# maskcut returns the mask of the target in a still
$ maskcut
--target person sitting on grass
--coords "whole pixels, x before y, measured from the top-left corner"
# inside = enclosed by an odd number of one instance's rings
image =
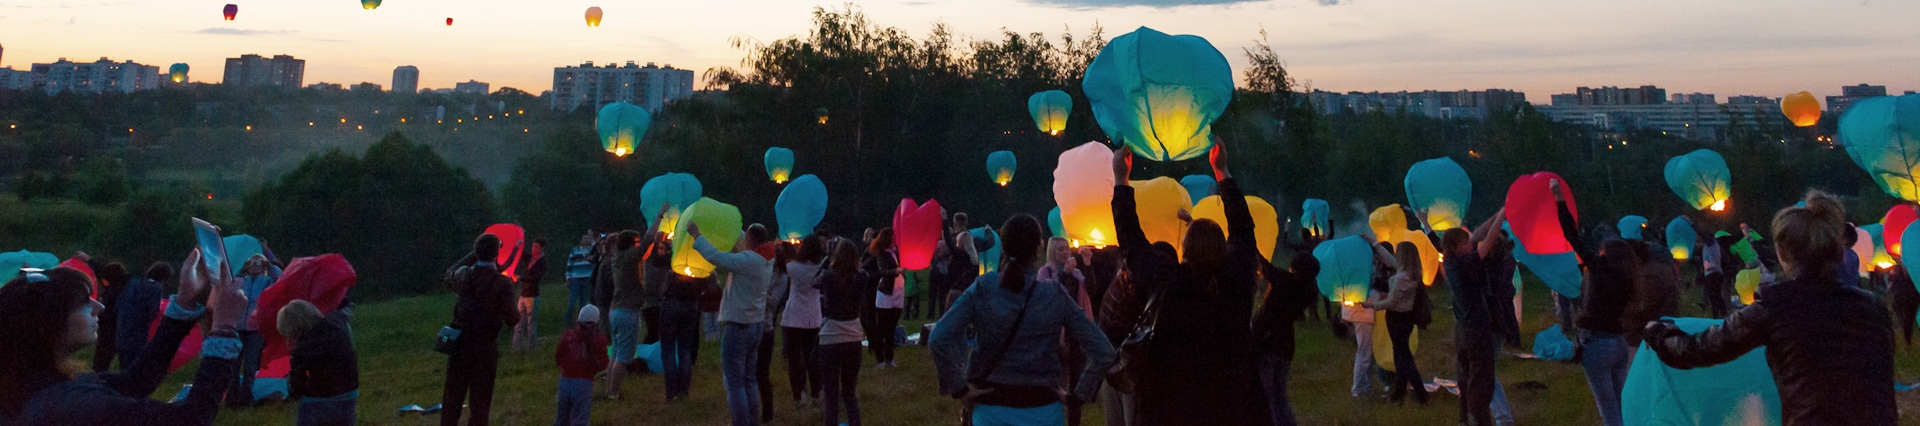
[[[346,426],[355,424],[359,382],[357,355],[352,338],[346,329],[349,309],[337,309],[330,315],[322,315],[316,306],[305,300],[293,300],[277,313],[277,328],[290,344],[290,367],[287,377],[289,399],[299,399],[297,426]]]
[[[556,426],[566,425],[583,426],[589,424],[591,409],[594,376],[609,362],[607,352],[600,349],[609,346],[608,338],[599,332],[598,322],[600,315],[598,308],[588,303],[580,309],[574,327],[565,332],[555,354],[555,361],[561,370],[561,378],[558,385]]]

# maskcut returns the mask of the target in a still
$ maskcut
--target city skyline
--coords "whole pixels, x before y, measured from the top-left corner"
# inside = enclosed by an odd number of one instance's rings
[[[1920,55],[1905,47],[1920,41],[1920,30],[1899,20],[1920,11],[1917,3],[1840,3],[1788,0],[1719,0],[1677,4],[1640,0],[1585,4],[1536,4],[1515,0],[1471,0],[1442,4],[1397,0],[1344,1],[1324,0],[1225,1],[1205,0],[983,0],[975,2],[876,1],[857,3],[872,21],[921,36],[936,22],[947,23],[960,39],[996,39],[1000,30],[1084,36],[1097,21],[1109,39],[1143,25],[1171,33],[1205,36],[1229,58],[1238,77],[1245,64],[1241,49],[1252,46],[1261,28],[1304,90],[1362,91],[1511,89],[1535,95],[1534,104],[1578,86],[1662,86],[1676,93],[1778,96],[1803,89],[1820,96],[1840,95],[1840,87],[1863,83],[1887,86],[1892,95],[1917,88]],[[642,61],[692,70],[698,75],[715,66],[737,66],[744,52],[729,45],[733,37],[767,42],[807,32],[813,3],[766,0],[722,0],[694,3],[628,5],[569,0],[540,2],[425,0],[390,2],[371,12],[348,0],[241,3],[236,21],[221,21],[218,2],[45,4],[0,0],[0,43],[8,50],[0,65],[20,70],[62,58],[83,62],[102,57],[159,66],[183,61],[193,66],[193,81],[214,82],[223,59],[244,54],[289,55],[307,60],[307,82],[388,83],[397,65],[419,66],[422,88],[446,88],[471,79],[538,93],[552,89],[552,68],[585,62]],[[601,27],[587,28],[582,13],[591,5],[607,10]],[[1785,28],[1762,25],[1785,20],[1825,24]]]

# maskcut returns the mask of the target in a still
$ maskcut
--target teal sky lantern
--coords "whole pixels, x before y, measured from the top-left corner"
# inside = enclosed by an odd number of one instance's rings
[[[1920,145],[1920,96],[1911,94],[1895,97],[1877,97],[1855,101],[1839,119],[1839,141],[1853,161],[1866,172],[1888,195],[1909,201],[1920,201]]]
[[[1039,131],[1055,136],[1059,135],[1066,127],[1067,120],[1073,105],[1073,100],[1069,94],[1060,90],[1049,90],[1030,95],[1028,102],[1028,109]]]
[[[1015,155],[1010,151],[1001,150],[990,153],[986,160],[986,167],[987,173],[991,180],[1000,186],[1007,186],[1014,177],[1017,167],[1017,161]]]
[[[1671,367],[1662,362],[1649,346],[1642,344],[1638,349],[1626,377],[1621,397],[1623,419],[1626,425],[1639,426],[1687,424],[1692,425],[1747,425],[1780,424],[1781,400],[1763,349],[1757,348],[1728,362],[1709,367],[1684,370]],[[1724,321],[1704,318],[1672,318],[1677,328],[1689,334],[1697,334]]]
[[[1436,232],[1464,226],[1464,218],[1472,195],[1472,182],[1462,167],[1450,158],[1442,157],[1414,163],[1404,178],[1404,187],[1411,207],[1417,212],[1424,213],[1429,227]]]
[[[185,83],[187,81],[190,68],[187,63],[174,63],[169,68],[169,78],[172,83],[179,84]]]
[[[604,150],[619,158],[636,152],[638,143],[643,138],[651,124],[652,116],[650,112],[639,106],[624,102],[615,102],[602,107],[599,111],[595,121],[595,127],[599,135]]]
[[[32,252],[24,250],[0,253],[0,286],[16,277],[21,268],[51,269],[60,263],[60,259],[52,254],[44,252]]]
[[[1330,206],[1325,200],[1311,198],[1304,201],[1302,205],[1302,215],[1301,219],[1302,227],[1314,236],[1323,238],[1330,235],[1331,228],[1330,223]]]
[[[1055,207],[1047,214],[1048,225],[1051,235],[1055,237],[1066,237],[1065,228],[1061,215],[1061,211],[1059,207]]]
[[[1200,200],[1215,194],[1217,183],[1213,177],[1207,175],[1197,174],[1183,177],[1179,180],[1180,184],[1185,188],[1193,204],[1198,204]]]
[[[972,236],[974,243],[979,255],[980,264],[979,265],[981,274],[998,271],[1002,252],[999,236],[992,227],[978,227],[968,231]]]
[[[1515,260],[1538,278],[1553,291],[1571,298],[1577,298],[1582,292],[1582,275],[1577,254],[1571,250],[1559,253],[1543,254],[1536,254],[1528,251],[1522,239],[1513,238],[1514,246],[1511,253]],[[1508,233],[1512,232],[1511,227],[1502,226]]]
[[[1618,231],[1622,239],[1633,240],[1639,240],[1643,239],[1643,232],[1649,219],[1636,215],[1630,215],[1624,217],[1617,222]]]
[[[1697,232],[1690,220],[1683,216],[1679,216],[1669,222],[1665,229],[1665,236],[1668,247],[1673,259],[1682,261],[1690,259],[1693,255],[1693,250],[1698,238]]]
[[[796,243],[799,239],[811,234],[816,226],[823,220],[826,213],[829,199],[826,188],[820,179],[813,174],[800,175],[784,188],[776,200],[775,209],[779,231],[778,237]]]
[[[1330,300],[1351,306],[1367,299],[1367,288],[1373,268],[1374,253],[1371,246],[1358,236],[1348,236],[1323,243],[1317,246],[1312,253],[1321,266],[1316,282],[1321,294]]]
[[[1684,155],[1672,158],[1666,163],[1664,171],[1666,182],[1671,190],[1696,210],[1725,211],[1730,194],[1730,172],[1724,158],[1716,152],[1706,149],[1699,149]]]
[[[1085,73],[1082,86],[1099,125],[1114,142],[1123,143],[1139,156],[1152,161],[1178,161],[1200,157],[1212,147],[1210,126],[1226,108],[1235,90],[1233,72],[1223,54],[1204,38],[1191,35],[1169,35],[1143,26],[1134,32],[1115,37],[1093,60]]]
[[[769,178],[776,184],[784,184],[789,180],[794,166],[794,154],[792,150],[781,147],[770,147],[765,151],[763,162]]]
[[[659,228],[670,232],[677,226],[680,213],[703,197],[703,187],[699,180],[691,174],[681,173],[668,173],[648,180],[641,189],[641,211],[650,226],[660,221]],[[655,217],[662,205],[669,206],[664,219]]]

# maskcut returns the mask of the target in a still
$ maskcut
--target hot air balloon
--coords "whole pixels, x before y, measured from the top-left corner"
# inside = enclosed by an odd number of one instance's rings
[[[1259,197],[1244,196],[1255,225],[1255,241],[1263,258],[1271,260],[1280,232],[1277,212],[1273,206]],[[1195,203],[1191,216],[1195,219],[1209,219],[1221,225],[1222,229],[1226,231],[1228,238],[1232,237],[1231,231],[1227,225],[1224,203],[1219,196],[1208,196]]]
[[[1396,245],[1401,242],[1409,242],[1415,245],[1421,261],[1422,273],[1421,279],[1423,284],[1431,285],[1439,272],[1439,253],[1425,233],[1415,230],[1409,230],[1405,212],[1400,204],[1392,204],[1374,210],[1369,216],[1369,223],[1378,241]]]
[[[1204,38],[1190,35],[1170,35],[1142,26],[1137,31],[1114,38],[1088,66],[1083,81],[1083,89],[1100,127],[1117,142],[1123,143],[1142,158],[1155,161],[1179,161],[1201,156],[1213,146],[1209,127],[1224,111],[1235,89],[1232,71],[1224,56]]]
[[[1066,237],[1077,244],[1098,247],[1117,244],[1111,205],[1114,182],[1112,170],[1112,150],[1097,142],[1088,142],[1060,154],[1053,176],[1053,194],[1064,224]]]
[[[1052,236],[1057,237],[1066,238],[1065,229],[1062,220],[1060,207],[1054,207],[1048,214],[1047,218],[1049,231]],[[1074,245],[1077,247],[1077,243]]]
[[[930,267],[933,255],[938,247],[943,227],[943,211],[937,200],[929,200],[922,205],[909,198],[902,199],[893,216],[892,223],[895,245],[902,269],[911,270],[922,270]]]
[[[1873,245],[1873,253],[1869,258],[1863,259],[1863,262],[1867,262],[1872,264],[1876,267],[1883,270],[1895,266],[1893,258],[1887,250],[1884,240],[1883,225],[1877,224],[1859,225],[1856,228],[1867,233]]]
[[[763,160],[767,175],[775,184],[783,184],[788,180],[794,166],[794,154],[792,150],[781,147],[770,147],[765,152]]]
[[[1627,373],[1621,397],[1621,408],[1625,424],[1636,426],[1669,425],[1743,425],[1780,424],[1781,401],[1763,349],[1757,348],[1729,362],[1713,366],[1684,370],[1671,367],[1662,362],[1650,347],[1642,343]],[[1696,334],[1723,322],[1715,319],[1695,318],[1673,318],[1674,323],[1683,333]]]
[[[490,226],[485,230],[485,234],[495,235],[500,241],[501,245],[494,261],[500,268],[501,273],[512,279],[517,279],[518,258],[516,255],[518,251],[524,250],[525,232],[523,228],[516,224],[504,223]]]
[[[1859,100],[1853,103],[1839,119],[1839,141],[1853,161],[1863,169],[1888,194],[1907,201],[1920,201],[1920,182],[1916,182],[1916,175],[1920,175],[1920,95],[1905,95],[1897,97],[1878,97]]]
[[[813,175],[809,174],[800,176],[782,190],[775,203],[775,209],[779,231],[778,237],[794,242],[812,233],[814,229],[825,216],[829,199],[827,191],[821,180]]]
[[[984,274],[998,271],[1003,251],[999,236],[993,228],[984,226],[967,230],[972,237],[979,255],[980,262],[978,274]]]
[[[1001,186],[1006,186],[1011,182],[1017,169],[1017,163],[1015,155],[1010,151],[994,151],[988,155],[986,161],[986,168],[988,176],[993,182]]]
[[[1780,106],[1781,110],[1788,120],[1798,127],[1810,127],[1817,124],[1822,112],[1819,103],[1811,93],[1804,91],[1789,94],[1782,98]]]
[[[645,135],[651,123],[651,113],[644,108],[625,102],[615,102],[602,107],[599,111],[595,121],[595,126],[599,134],[604,150],[618,157],[622,157],[637,151],[637,145]]]
[[[1666,183],[1671,190],[1696,210],[1724,211],[1730,195],[1730,173],[1723,157],[1714,151],[1706,149],[1699,149],[1684,155],[1672,158],[1666,163],[1664,171]]]
[[[1375,258],[1372,246],[1357,236],[1347,236],[1322,243],[1315,247],[1312,254],[1321,266],[1316,281],[1321,294],[1332,301],[1350,305],[1365,301]]]
[[[586,10],[585,15],[586,22],[588,27],[599,27],[602,20],[603,14],[602,8],[595,6],[594,7],[590,7]]]
[[[1883,217],[1881,223],[1884,232],[1883,236],[1887,252],[1896,257],[1902,256],[1903,238],[1907,229],[1916,219],[1916,212],[1911,204],[1899,204],[1892,207]]]
[[[187,82],[189,69],[188,63],[174,63],[169,68],[169,78],[172,83],[179,84]]]
[[[1568,183],[1556,174],[1549,172],[1538,172],[1518,178],[1510,187],[1505,202],[1505,214],[1516,238],[1533,254],[1554,254],[1572,251],[1572,247],[1563,234],[1554,197],[1549,184],[1550,180],[1559,180],[1560,193],[1577,221],[1578,209]]]
[[[234,21],[238,8],[236,4],[227,4],[223,7],[222,12],[225,21]]]
[[[1129,183],[1133,189],[1137,215],[1143,231],[1148,240],[1154,242],[1166,242],[1182,249],[1186,227],[1186,223],[1178,219],[1178,211],[1192,211],[1191,199],[1179,182],[1169,177],[1157,177],[1152,179],[1142,181],[1136,180]],[[1223,222],[1218,224],[1224,229],[1227,225]]]
[[[1404,178],[1404,186],[1410,205],[1417,212],[1425,213],[1428,228],[1434,231],[1442,231],[1462,226],[1472,192],[1472,182],[1462,167],[1448,157],[1442,157],[1414,163]]]
[[[1691,258],[1698,237],[1697,232],[1690,221],[1682,215],[1669,222],[1665,229],[1665,236],[1670,253],[1675,260],[1687,260]]]
[[[1215,195],[1216,187],[1217,183],[1212,176],[1201,174],[1184,176],[1180,180],[1181,185],[1187,190],[1189,196],[1193,198],[1193,203],[1198,204],[1200,200],[1209,196]]]
[[[1617,228],[1621,238],[1629,240],[1639,240],[1643,239],[1643,232],[1649,219],[1636,215],[1630,215],[1624,217],[1617,222]]]
[[[691,174],[681,173],[667,173],[648,180],[643,186],[640,193],[640,211],[650,225],[669,232],[669,238],[678,226],[678,222],[681,212],[703,197],[703,187],[699,180]],[[663,206],[667,207],[664,219],[657,216]]]
[[[375,10],[382,4],[382,0],[361,0],[360,2],[364,10]]]
[[[21,268],[51,269],[57,266],[60,262],[59,258],[50,253],[40,252],[32,252],[25,250],[21,251],[0,253],[0,285],[15,278]]]
[[[731,251],[743,229],[742,218],[737,207],[711,199],[703,197],[688,207],[682,212],[672,235],[684,235],[689,224],[698,224],[704,238],[716,248]],[[714,268],[710,262],[693,249],[694,238],[675,238],[672,243],[671,267],[673,271],[689,277],[702,278],[711,276]]]
[[[1030,95],[1028,102],[1029,112],[1039,130],[1050,135],[1057,135],[1065,129],[1066,122],[1073,105],[1073,101],[1070,95],[1060,90],[1049,90]]]
[[[1301,221],[1303,228],[1307,230],[1310,235],[1317,237],[1325,237],[1330,235],[1331,228],[1330,223],[1330,206],[1325,200],[1309,198],[1302,203],[1302,214]]]

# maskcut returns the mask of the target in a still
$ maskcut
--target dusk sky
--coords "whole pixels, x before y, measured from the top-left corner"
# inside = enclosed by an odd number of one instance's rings
[[[1654,84],[1675,92],[1779,96],[1792,90],[1837,95],[1839,86],[1862,83],[1887,85],[1893,93],[1920,88],[1920,2],[1808,0],[1263,0],[1002,0],[934,1],[868,0],[855,3],[877,22],[923,36],[935,21],[948,23],[962,38],[997,38],[999,30],[1083,35],[1097,23],[1112,37],[1146,25],[1168,33],[1200,35],[1214,42],[1241,72],[1243,54],[1262,28],[1298,80],[1314,88],[1339,91],[1508,88],[1524,91],[1536,105],[1578,86]],[[219,9],[230,0],[46,1],[0,0],[0,65],[21,69],[63,57],[88,63],[102,56],[160,66],[188,62],[195,82],[218,82],[224,58],[248,53],[292,55],[307,61],[305,82],[390,84],[394,66],[418,65],[422,87],[442,88],[472,79],[539,93],[551,88],[552,67],[583,62],[653,62],[701,72],[715,66],[736,66],[743,53],[728,43],[735,36],[770,41],[806,32],[812,7],[842,3],[781,0],[584,1],[572,0],[387,0],[377,11],[362,10],[357,0],[240,0],[238,20],[222,21]],[[586,28],[582,14],[589,5],[605,9],[603,27]]]

